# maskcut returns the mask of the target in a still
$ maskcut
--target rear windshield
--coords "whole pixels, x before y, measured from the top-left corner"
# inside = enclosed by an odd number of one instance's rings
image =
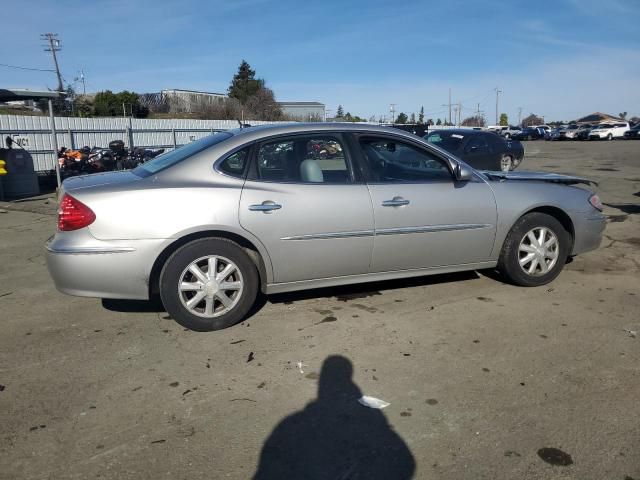
[[[444,149],[451,152],[457,150],[464,136],[459,134],[452,134],[448,133],[434,132],[424,137],[428,142],[439,146]]]
[[[131,171],[141,177],[146,177],[173,166],[194,155],[233,136],[230,132],[220,132],[190,143],[189,143],[159,156],[150,161],[143,164]]]

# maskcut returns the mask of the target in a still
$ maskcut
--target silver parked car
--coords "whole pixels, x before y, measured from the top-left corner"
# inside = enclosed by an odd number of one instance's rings
[[[48,268],[57,288],[67,294],[108,298],[145,299],[159,293],[167,312],[179,323],[193,330],[215,330],[235,324],[246,316],[260,291],[266,294],[336,285],[497,267],[510,282],[528,287],[547,284],[561,272],[567,258],[599,247],[605,222],[598,196],[577,184],[589,184],[588,180],[555,174],[479,172],[445,151],[416,136],[394,129],[365,125],[315,123],[244,128],[212,135],[155,158],[131,171],[111,172],[66,179],[61,192],[57,233],[46,243]]]

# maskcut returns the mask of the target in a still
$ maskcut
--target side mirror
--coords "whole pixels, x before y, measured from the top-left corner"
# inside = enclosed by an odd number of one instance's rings
[[[455,174],[456,180],[461,181],[469,181],[472,179],[473,171],[470,167],[464,164],[458,163],[455,168]]]

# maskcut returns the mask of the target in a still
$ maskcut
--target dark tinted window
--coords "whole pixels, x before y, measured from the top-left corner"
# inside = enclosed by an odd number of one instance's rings
[[[394,140],[381,138],[361,138],[360,144],[370,175],[370,181],[386,183],[417,182],[440,180],[451,180],[451,174],[444,161],[424,149],[408,144]]]
[[[234,177],[243,178],[245,174],[248,157],[248,148],[245,148],[234,153],[221,162],[218,168],[221,172]]]
[[[468,141],[465,147],[465,153],[484,152],[488,151],[488,144],[485,135],[473,135]]]
[[[427,141],[427,142],[435,144],[448,151],[452,152],[458,149],[465,135],[455,133],[441,132],[433,132],[424,137]]]
[[[177,164],[190,157],[200,152],[233,136],[233,135],[227,132],[220,132],[182,146],[157,157],[132,170],[134,174],[144,177],[151,175]]]
[[[257,159],[257,176],[259,180],[279,182],[312,183],[350,183],[351,179],[342,142],[337,136],[327,135],[310,135],[284,139],[262,144],[259,149]]]

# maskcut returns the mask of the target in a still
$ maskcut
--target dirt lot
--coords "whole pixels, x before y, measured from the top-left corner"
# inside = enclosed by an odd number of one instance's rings
[[[186,331],[153,306],[142,302],[112,302],[63,296],[55,291],[45,268],[42,244],[54,231],[53,201],[40,200],[0,205],[7,213],[0,213],[0,304],[3,332],[0,336],[0,478],[218,479],[284,478],[556,479],[640,479],[640,337],[628,332],[640,329],[640,142],[529,142],[523,168],[575,173],[596,179],[610,218],[602,248],[575,259],[552,285],[534,289],[516,288],[481,273],[451,275],[271,297],[253,318],[225,331],[203,334]],[[367,409],[355,401],[363,393],[391,402],[383,411]],[[285,463],[305,474],[297,476],[277,467]]]

